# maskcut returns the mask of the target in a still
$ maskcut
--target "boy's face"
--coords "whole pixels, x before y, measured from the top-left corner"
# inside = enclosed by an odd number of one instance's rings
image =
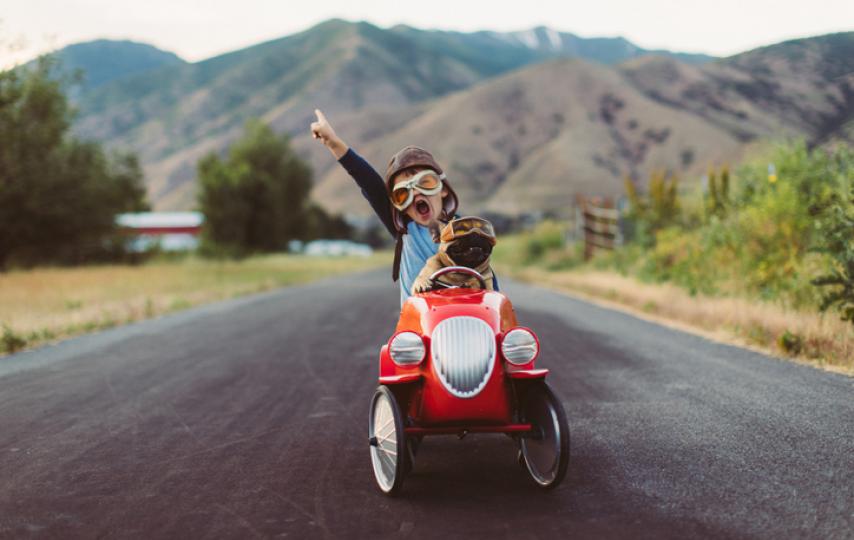
[[[413,201],[404,211],[405,214],[418,224],[429,227],[436,227],[439,223],[439,219],[442,215],[444,197],[448,195],[448,190],[443,186],[441,192],[433,195],[425,195],[415,190]],[[410,178],[422,170],[423,168],[414,167],[412,168],[403,170],[392,178],[392,185]]]

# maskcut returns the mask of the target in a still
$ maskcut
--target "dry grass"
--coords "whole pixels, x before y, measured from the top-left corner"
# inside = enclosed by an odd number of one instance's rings
[[[501,271],[524,281],[535,282],[561,290],[570,291],[585,297],[626,308],[633,313],[717,340],[749,347],[778,356],[784,356],[830,370],[854,375],[854,330],[849,323],[843,322],[833,313],[823,314],[791,311],[772,304],[739,298],[723,298],[692,296],[685,290],[669,284],[650,284],[612,272],[584,270],[552,272],[530,267],[499,267]]]
[[[389,254],[381,253],[365,258],[357,257],[337,258],[284,255],[259,256],[240,261],[212,261],[194,258],[171,262],[157,262],[139,266],[98,266],[74,268],[50,268],[0,273],[0,354],[24,347],[147,318],[205,303],[318,279],[323,277],[389,264]]]

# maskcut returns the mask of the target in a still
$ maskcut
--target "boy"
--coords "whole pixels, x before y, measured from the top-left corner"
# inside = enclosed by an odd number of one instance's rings
[[[401,306],[409,296],[413,283],[428,259],[437,253],[438,247],[434,235],[444,224],[455,217],[458,203],[457,196],[448,182],[442,168],[428,151],[414,146],[407,146],[396,153],[389,162],[384,179],[360,156],[337,135],[322,112],[316,109],[317,120],[310,125],[313,137],[321,141],[361,188],[362,192],[383,224],[396,240],[393,279],[400,282]]]

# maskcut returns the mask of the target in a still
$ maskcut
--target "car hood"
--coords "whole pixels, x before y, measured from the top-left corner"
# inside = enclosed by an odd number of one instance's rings
[[[412,296],[407,300],[402,309],[397,331],[410,330],[429,337],[437,324],[446,318],[465,316],[475,317],[484,320],[498,334],[517,325],[515,314],[511,303],[508,298],[499,292],[461,288],[440,290]]]

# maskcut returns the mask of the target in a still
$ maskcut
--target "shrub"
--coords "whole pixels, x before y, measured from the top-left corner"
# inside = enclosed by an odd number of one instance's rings
[[[565,231],[564,226],[556,222],[550,221],[546,221],[539,224],[531,231],[525,234],[523,245],[525,263],[531,263],[540,259],[549,251],[559,249],[563,247],[565,242]]]
[[[137,158],[131,154],[109,154],[98,144],[81,140],[73,136],[71,130],[73,112],[64,92],[64,81],[57,79],[54,59],[42,57],[32,65],[0,72],[0,269],[6,266],[28,266],[45,263],[77,263],[117,258],[123,255],[123,243],[119,239],[115,219],[117,213],[147,210],[142,172]]]
[[[4,324],[3,326],[2,343],[2,352],[13,353],[23,348],[27,342],[23,337],[13,331],[8,325]]]
[[[816,227],[820,232],[820,240],[814,250],[827,255],[829,260],[828,269],[826,273],[812,280],[812,284],[824,289],[820,307],[823,311],[835,306],[840,311],[842,319],[849,321],[854,325],[854,183],[851,183],[847,197],[839,195],[834,196],[826,209],[815,208],[816,212],[822,215],[816,223]]]
[[[631,179],[625,179],[626,192],[630,202],[630,207],[627,217],[633,232],[634,239],[644,245],[651,246],[654,242],[656,233],[660,230],[676,223],[679,219],[680,207],[678,192],[678,178],[674,175],[669,175],[659,171],[652,174],[646,193],[639,193]]]
[[[198,162],[199,187],[198,204],[205,217],[202,253],[206,255],[237,257],[259,252],[284,250],[289,240],[307,237],[312,214],[308,202],[312,174],[309,166],[292,151],[287,137],[278,137],[269,126],[258,121],[251,121],[246,124],[244,136],[230,148],[227,159],[223,160],[215,153],[208,154]]]

